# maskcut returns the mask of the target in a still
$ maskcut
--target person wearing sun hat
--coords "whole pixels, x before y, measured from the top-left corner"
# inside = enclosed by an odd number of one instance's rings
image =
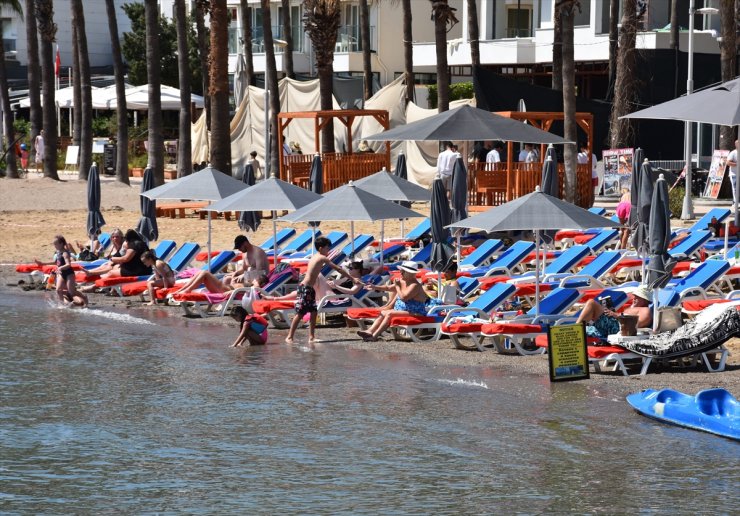
[[[390,292],[396,295],[395,302],[392,308],[382,310],[381,314],[367,331],[357,331],[358,335],[366,341],[377,341],[380,334],[387,329],[394,317],[413,315],[425,315],[427,311],[427,305],[429,298],[416,276],[419,271],[418,263],[412,261],[403,261],[398,268],[401,273],[401,278],[396,278],[388,285],[365,285],[370,289]]]
[[[591,298],[584,306],[578,318],[576,323],[586,323],[586,332],[589,337],[594,337],[605,340],[610,335],[618,333],[620,329],[618,318],[619,314],[606,304]],[[649,305],[652,301],[652,291],[645,286],[641,285],[629,291],[632,297],[632,306],[623,311],[623,315],[633,315],[638,317],[637,324],[638,328],[652,327],[652,310]]]

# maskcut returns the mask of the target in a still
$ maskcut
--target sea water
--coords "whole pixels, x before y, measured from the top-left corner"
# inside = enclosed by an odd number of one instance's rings
[[[350,350],[337,343],[324,343],[313,349],[282,344],[237,350],[229,348],[236,329],[180,317],[159,310],[61,309],[40,296],[5,294],[0,295],[0,513],[345,513],[360,514],[609,512],[734,513],[740,505],[740,448],[736,443],[702,433],[659,424],[634,413],[623,399],[587,382],[551,385],[547,378],[511,375],[489,368],[472,369],[421,365],[402,355]]]

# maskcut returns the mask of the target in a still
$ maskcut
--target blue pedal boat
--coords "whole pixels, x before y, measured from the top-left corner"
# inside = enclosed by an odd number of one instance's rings
[[[736,440],[740,440],[740,403],[725,389],[716,388],[701,391],[693,396],[669,389],[665,389],[657,391],[650,389],[626,396],[628,403],[639,413],[663,422],[706,432]]]

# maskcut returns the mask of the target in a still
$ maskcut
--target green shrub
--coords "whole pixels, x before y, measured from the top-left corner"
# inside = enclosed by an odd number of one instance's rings
[[[685,191],[684,187],[676,187],[669,192],[669,208],[673,218],[679,218],[682,212],[684,195],[685,195]]]
[[[450,84],[449,101],[454,101],[464,99],[470,99],[474,98],[474,88],[472,82],[463,82],[459,83]],[[428,86],[428,100],[430,108],[437,108],[438,100],[438,86],[435,84]]]

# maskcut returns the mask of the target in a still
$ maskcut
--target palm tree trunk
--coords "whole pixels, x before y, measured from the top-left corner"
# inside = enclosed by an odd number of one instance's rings
[[[18,178],[16,155],[15,149],[11,147],[15,139],[15,131],[13,125],[14,118],[11,113],[9,95],[9,91],[5,61],[5,52],[2,37],[0,37],[0,106],[2,109],[4,125],[3,129],[5,142],[3,150],[8,149],[5,158],[7,167],[6,170],[7,177],[12,178]]]
[[[679,67],[679,36],[678,13],[678,0],[671,0],[671,4],[670,23],[671,27],[670,32],[670,37],[669,48],[674,49],[674,97],[678,97]]]
[[[737,57],[735,50],[736,46],[735,37],[736,33],[735,8],[735,0],[721,0],[720,5],[721,41],[720,45],[721,73],[722,82],[728,81],[734,78],[735,74]],[[719,146],[720,149],[730,150],[734,148],[734,128],[727,126],[721,126]]]
[[[636,33],[637,29],[636,0],[624,0],[622,27],[619,45],[618,62],[610,127],[611,138],[611,148],[618,148],[630,145],[632,136],[632,127],[629,119],[620,120],[620,117],[634,111],[634,104],[636,97],[636,87],[635,83],[636,69]]]
[[[432,16],[435,26],[435,44],[437,63],[436,62],[438,95],[438,112],[443,112],[449,110],[449,91],[450,79],[447,58],[447,16],[449,12],[449,6],[447,0],[432,0]]]
[[[73,97],[73,113],[71,122],[72,126],[72,140],[74,145],[80,146],[81,130],[82,91],[81,86],[80,75],[79,52],[77,40],[77,30],[73,22],[72,27],[72,34],[73,38],[72,43],[72,55],[73,59],[72,63]]]
[[[574,53],[574,11],[575,7],[572,5],[563,7],[560,13],[562,26],[562,84],[564,119],[564,138],[572,143],[564,144],[565,188],[565,197],[568,202],[574,203],[578,202],[577,195],[577,151],[575,142],[577,141],[576,104]]]
[[[281,152],[277,144],[277,137],[278,125],[277,116],[280,111],[280,103],[278,82],[274,49],[274,40],[272,30],[270,4],[269,0],[261,0],[263,33],[265,49],[265,61],[266,65],[265,76],[265,89],[269,92],[270,116],[269,120],[270,128],[270,155],[265,158],[270,160],[270,167],[271,175],[275,177],[275,173],[279,168],[279,152]]]
[[[412,19],[411,0],[402,0],[403,20],[404,63],[406,87],[406,103],[414,101],[415,96],[415,83],[413,67],[413,44]]]
[[[252,46],[251,12],[247,0],[240,0],[240,12],[242,31],[242,35],[243,53],[245,58],[246,68],[246,74],[247,84],[253,85],[254,81],[254,70]]]
[[[179,129],[179,138],[177,150],[177,176],[182,177],[191,173],[192,169],[191,126],[192,122],[191,109],[191,89],[189,69],[189,55],[187,35],[187,17],[185,0],[175,0],[175,5],[178,58],[178,75],[180,94]]]
[[[118,34],[118,28],[114,0],[106,0],[106,9],[111,40],[111,48],[116,89],[117,105],[117,141],[116,164],[116,180],[125,184],[130,184],[128,170],[128,129],[127,106],[125,92],[124,73],[120,42]]]
[[[89,57],[82,0],[72,0],[71,4],[73,17],[72,21],[76,29],[77,35],[77,50],[79,65],[79,80],[81,88],[80,131],[80,167],[78,175],[78,179],[86,180],[92,163],[92,107],[90,69]]]
[[[373,81],[371,58],[370,35],[369,9],[367,0],[359,0],[359,12],[360,34],[360,40],[362,48],[363,74],[363,97],[365,101],[371,98],[373,93],[372,89]]]
[[[207,32],[205,22],[205,16],[208,12],[209,5],[207,0],[196,0],[196,4],[195,15],[198,45],[203,83],[204,108],[206,112],[206,122],[209,129],[211,121],[211,99],[208,92],[210,85],[208,57],[209,53]],[[250,60],[247,65],[253,70]]]
[[[210,158],[212,167],[228,175],[232,175],[231,168],[229,97],[228,68],[228,27],[229,21],[226,0],[212,0],[210,16],[210,83],[208,94],[211,98],[211,150]]]
[[[164,183],[164,149],[163,128],[161,104],[161,79],[160,68],[161,64],[158,34],[159,28],[159,21],[158,6],[153,2],[145,2],[146,46],[147,75],[149,100],[148,115],[148,164],[152,168],[156,186]]]
[[[53,19],[53,0],[35,0],[34,11],[41,40],[39,46],[40,52],[43,105],[52,107],[43,110],[44,151],[43,164],[43,177],[59,180],[56,163],[58,138],[57,131],[57,119],[55,105],[55,78],[53,44],[55,39],[56,29]]]
[[[42,116],[40,96],[41,87],[40,74],[39,49],[38,34],[36,19],[34,15],[34,0],[25,0],[25,22],[28,66],[27,73],[29,92],[30,111],[29,115],[31,131],[30,142],[33,142],[41,130],[43,121]],[[35,149],[33,145],[29,145],[29,163],[35,162]]]
[[[283,38],[287,44],[284,50],[283,57],[284,71],[288,78],[294,79],[295,77],[293,59],[294,41],[293,43],[290,0],[282,0],[282,20]]]
[[[614,86],[616,81],[617,65],[618,43],[619,36],[618,27],[620,17],[619,10],[619,0],[610,0],[609,9],[610,9],[609,28],[609,53],[608,78],[607,99],[614,99]]]
[[[551,89],[558,91],[563,90],[563,59],[562,55],[563,51],[562,46],[562,15],[561,10],[557,5],[554,12],[553,26],[552,71],[552,76]]]
[[[477,4],[476,0],[467,0],[468,14],[467,22],[468,26],[469,40],[471,55],[471,61],[473,68],[480,66],[479,30],[478,16],[477,9]]]

